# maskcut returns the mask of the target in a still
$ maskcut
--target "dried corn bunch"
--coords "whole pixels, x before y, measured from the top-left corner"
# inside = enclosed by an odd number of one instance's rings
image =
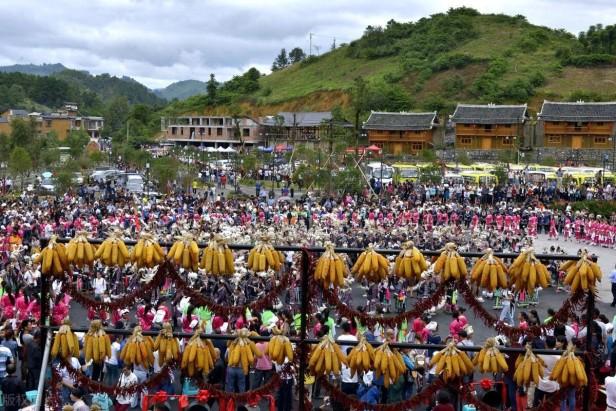
[[[535,288],[539,286],[546,288],[548,287],[549,275],[546,267],[535,257],[533,248],[529,247],[523,251],[514,261],[510,267],[509,272],[511,276],[511,280],[517,290],[521,290],[525,289],[529,294],[534,292]]]
[[[498,350],[495,338],[488,338],[480,351],[473,359],[473,364],[477,366],[481,373],[499,373],[508,371],[508,367],[505,356]]]
[[[150,336],[142,336],[142,329],[140,326],[136,326],[133,331],[132,335],[128,339],[120,353],[120,357],[124,363],[131,365],[131,364],[140,365],[147,369],[154,364],[153,346],[154,344]]]
[[[111,358],[111,344],[109,336],[106,333],[103,328],[100,319],[91,321],[89,330],[84,339],[85,360],[88,362],[92,359],[95,363],[100,364],[107,358]]]
[[[377,252],[371,244],[365,251],[361,253],[355,264],[352,267],[351,272],[356,275],[356,278],[360,280],[365,278],[372,282],[379,282],[387,278],[389,271],[389,262],[385,257]]]
[[[443,373],[443,377],[446,381],[464,376],[472,372],[474,368],[474,366],[467,354],[456,347],[455,342],[452,341],[442,350],[435,353],[431,360],[431,364],[436,364],[435,370],[437,374]]]
[[[65,246],[61,243],[57,242],[57,236],[54,235],[50,238],[47,246],[42,249],[40,253],[34,258],[33,263],[36,264],[41,264],[41,272],[45,275],[52,275],[56,277],[63,277],[65,271],[69,268],[69,264]]]
[[[601,281],[603,275],[600,266],[589,258],[588,251],[584,249],[581,257],[578,261],[572,260],[568,261],[561,265],[560,269],[567,272],[563,283],[571,286],[571,290],[575,293],[580,288],[585,291],[594,290],[597,281]]]
[[[314,279],[325,287],[332,285],[336,287],[342,287],[344,284],[344,278],[348,269],[342,257],[334,251],[334,244],[328,241],[325,245],[325,250],[318,260],[316,266],[314,274]]]
[[[247,328],[242,328],[238,333],[238,337],[232,341],[228,348],[229,352],[228,357],[228,365],[234,367],[241,367],[245,375],[249,374],[250,365],[252,365],[255,358],[260,357],[264,354],[258,349],[253,341],[249,339],[250,333]]]
[[[507,275],[507,268],[499,257],[493,255],[493,249],[488,249],[485,255],[477,260],[471,271],[471,282],[477,284],[490,291],[493,291],[497,288],[505,288],[508,286]]]
[[[142,232],[138,241],[131,253],[131,261],[136,264],[139,268],[144,267],[151,268],[163,262],[165,255],[164,251],[157,242],[155,237],[150,233]]]
[[[542,359],[533,353],[530,344],[526,344],[526,352],[524,355],[520,355],[517,359],[515,365],[516,370],[514,374],[514,380],[518,386],[527,386],[532,382],[538,385],[539,379],[543,376],[545,364]]]
[[[248,268],[255,272],[262,272],[271,269],[277,272],[282,267],[284,260],[284,256],[271,245],[269,236],[265,235],[260,237],[261,238],[249,252],[248,261]]]
[[[217,275],[232,275],[235,271],[235,266],[233,252],[228,246],[225,240],[220,235],[215,235],[209,242],[207,247],[204,250],[200,265],[208,274]]]
[[[427,270],[428,264],[420,250],[415,247],[413,241],[408,241],[402,244],[402,249],[399,255],[395,258],[394,272],[397,276],[408,279],[412,279],[419,281],[423,272]]]
[[[79,343],[77,336],[70,328],[70,321],[66,320],[56,333],[54,337],[54,340],[51,351],[51,355],[55,358],[59,356],[67,361],[71,357],[79,357],[80,354]]]
[[[341,373],[341,364],[347,364],[347,359],[337,344],[326,334],[321,340],[321,342],[312,350],[309,361],[309,366],[313,375],[318,376],[327,375],[331,373],[338,375]]]
[[[186,270],[193,271],[197,271],[199,263],[199,250],[198,245],[191,233],[185,232],[180,236],[176,237],[176,240],[167,253],[167,258]]]
[[[117,266],[122,267],[130,261],[130,254],[123,240],[119,231],[117,231],[110,234],[103,242],[96,251],[93,258],[99,259],[104,265],[112,267]]]
[[[464,258],[457,253],[457,246],[453,243],[447,243],[434,264],[434,273],[442,276],[443,281],[447,281],[450,279],[460,280],[465,278],[467,274],[467,267]]]

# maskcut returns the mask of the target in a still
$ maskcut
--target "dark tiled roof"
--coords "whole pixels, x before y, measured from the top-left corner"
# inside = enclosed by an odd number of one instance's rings
[[[526,118],[527,109],[527,105],[472,105],[458,104],[457,108],[452,116],[451,120],[456,123],[471,124],[508,124],[523,123]]]
[[[616,102],[556,102],[544,101],[541,111],[538,115],[538,119],[552,121],[616,121]]]
[[[280,112],[277,116],[282,116],[284,120],[283,126],[288,127],[292,127],[296,125],[298,127],[312,127],[321,125],[324,121],[328,121],[332,119],[331,112]],[[266,117],[263,121],[263,125],[270,126],[275,126],[275,120],[273,116],[270,117]],[[294,123],[294,115],[295,117],[295,124]]]
[[[436,121],[436,112],[418,113],[402,112],[398,113],[380,112],[372,112],[367,120],[364,124],[364,129],[385,130],[428,130],[432,129]]]
[[[21,109],[11,109],[10,112],[12,116],[19,117],[23,117],[28,115],[28,111]]]

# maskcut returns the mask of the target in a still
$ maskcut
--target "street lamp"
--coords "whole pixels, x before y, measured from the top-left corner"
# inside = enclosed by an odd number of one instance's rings
[[[603,186],[606,168],[606,164],[609,160],[609,155],[606,153],[604,153],[603,160],[603,165],[601,177],[601,183]]]
[[[147,161],[145,165],[146,169],[146,196],[148,199],[149,201],[149,181],[150,163],[148,162]]]

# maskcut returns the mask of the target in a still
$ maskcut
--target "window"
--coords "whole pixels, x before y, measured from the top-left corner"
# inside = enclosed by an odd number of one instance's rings
[[[608,141],[607,137],[594,137],[594,144],[597,145],[606,145]]]
[[[549,135],[547,138],[547,143],[550,144],[554,145],[557,144],[562,144],[562,137],[558,135]]]
[[[492,130],[492,125],[490,124],[486,125],[484,125],[484,129],[487,130]]]
[[[208,128],[208,136],[211,136],[212,134],[212,129],[210,128]]]
[[[52,123],[52,120],[46,120],[46,127],[51,127]]]
[[[460,145],[464,146],[468,146],[472,145],[472,137],[462,137],[459,139]]]
[[[423,150],[423,143],[419,142],[412,142],[411,145],[411,151],[413,151],[415,152]]]
[[[597,122],[596,125],[599,126],[604,126],[604,122]]]
[[[176,135],[177,131],[176,127],[172,127],[171,129],[171,133],[172,135]]]
[[[245,137],[249,137],[250,135],[250,129],[248,128],[243,128],[242,132],[242,136]]]
[[[219,137],[223,135],[223,130],[224,129],[220,128],[215,129],[217,130],[217,134],[215,135],[219,136]]]
[[[509,146],[511,146],[512,145],[514,140],[513,137],[509,136],[507,136],[502,138],[502,145]]]

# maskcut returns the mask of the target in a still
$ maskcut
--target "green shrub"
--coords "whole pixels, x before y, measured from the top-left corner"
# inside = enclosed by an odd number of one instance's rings
[[[616,56],[608,54],[582,54],[578,55],[573,55],[568,58],[563,62],[564,64],[579,67],[588,67],[608,65],[614,64],[616,61]]]
[[[433,72],[444,71],[453,68],[460,69],[476,61],[474,57],[467,54],[456,53],[456,54],[440,56],[431,64],[431,68]]]

